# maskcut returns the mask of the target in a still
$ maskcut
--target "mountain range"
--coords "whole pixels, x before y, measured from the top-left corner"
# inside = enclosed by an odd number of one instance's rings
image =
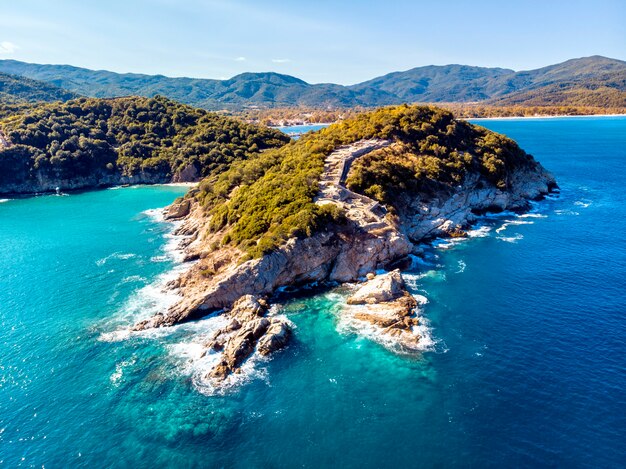
[[[77,95],[106,98],[133,95],[150,97],[160,95],[188,104],[207,109],[239,109],[252,106],[267,107],[305,107],[328,108],[364,106],[369,107],[409,102],[454,103],[478,102],[496,105],[578,105],[608,107],[626,107],[626,62],[600,56],[574,59],[534,70],[523,71],[462,65],[426,66],[389,74],[350,86],[334,84],[310,84],[296,77],[271,72],[257,73],[244,73],[227,80],[184,78],[93,70],[66,65],[40,65],[11,60],[0,60],[0,73],[12,75],[0,75],[0,101],[9,98],[19,76],[30,80],[24,82],[21,90],[17,86],[17,94],[23,99],[29,89],[33,89],[32,100],[65,100]]]

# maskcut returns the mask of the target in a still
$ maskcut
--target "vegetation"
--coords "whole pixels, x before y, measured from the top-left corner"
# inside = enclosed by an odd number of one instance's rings
[[[175,78],[137,74],[120,74],[60,65],[38,65],[8,60],[0,61],[0,71],[52,83],[85,96],[110,97],[133,95],[148,96],[162,95],[191,105],[214,110],[234,110],[281,107],[310,107],[323,110],[353,108],[358,106],[369,107],[402,103],[451,102],[463,103],[480,102],[495,105],[557,105],[561,106],[626,107],[626,62],[597,56],[568,61],[534,70],[516,72],[508,69],[477,67],[460,65],[426,66],[389,74],[361,83],[349,86],[333,84],[310,84],[291,76],[274,73],[244,73],[227,80]]]
[[[0,103],[3,107],[7,105],[17,105],[32,102],[42,102],[65,101],[78,97],[75,93],[70,92],[44,82],[33,80],[28,78],[0,73]]]
[[[398,143],[393,151],[377,152],[362,158],[354,164],[348,182],[351,188],[391,205],[393,197],[401,191],[431,193],[435,190],[449,189],[462,181],[468,171],[474,170],[483,175],[486,182],[505,188],[507,172],[519,165],[530,164],[532,157],[528,156],[510,139],[465,122],[455,120],[450,112],[433,107],[404,105],[362,114],[314,133],[305,134],[301,139],[284,146],[236,163],[220,175],[203,181],[194,196],[204,204],[211,219],[211,230],[225,232],[222,243],[236,245],[255,257],[271,251],[291,236],[309,236],[332,221],[340,222],[342,218],[334,205],[319,206],[314,203],[326,156],[339,146],[370,138],[390,139]]]
[[[11,144],[8,148],[0,146],[0,184],[32,180],[37,176],[63,180],[98,175],[148,176],[164,183],[177,174],[184,179],[208,175],[221,171],[234,161],[244,159],[262,150],[280,146],[289,141],[288,137],[275,130],[251,125],[174,102],[162,97],[153,98],[80,99],[28,108],[24,111],[0,121],[0,128]]]
[[[571,116],[617,114],[626,114],[626,107],[567,105],[530,105],[526,104],[512,105],[500,105],[476,103],[438,103],[437,106],[450,111],[458,118],[532,117],[537,116]],[[349,109],[321,110],[313,108],[300,107],[294,108],[248,109],[230,114],[247,122],[273,126],[300,125],[323,123],[334,123],[354,117],[359,114],[372,111],[372,108],[357,107]]]

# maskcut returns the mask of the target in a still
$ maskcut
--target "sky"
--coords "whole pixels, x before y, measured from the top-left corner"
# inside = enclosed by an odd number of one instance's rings
[[[67,64],[94,69],[175,76],[226,79],[243,72],[273,71],[296,76],[312,83],[354,84],[394,71],[427,65],[461,64],[529,70],[583,56],[600,55],[626,60],[626,0],[517,0],[383,0],[309,0],[0,0],[0,59],[12,59],[35,63]]]

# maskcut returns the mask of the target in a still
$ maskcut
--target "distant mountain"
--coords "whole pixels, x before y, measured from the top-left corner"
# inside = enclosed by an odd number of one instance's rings
[[[393,73],[351,86],[332,84],[311,84],[291,76],[274,73],[244,73],[227,80],[172,78],[159,75],[122,74],[106,71],[97,71],[65,65],[39,65],[9,60],[0,60],[0,71],[39,80],[86,96],[101,97],[114,97],[132,95],[149,96],[162,95],[185,103],[208,109],[239,108],[248,106],[279,107],[305,106],[310,107],[331,107],[376,106],[409,102],[482,102],[498,105],[576,105],[626,107],[626,62],[599,56],[568,60],[569,61],[535,70],[516,72],[510,69],[477,67],[462,65],[428,66]]]
[[[568,105],[614,107],[626,107],[626,62],[598,56],[569,60],[562,63],[527,72],[519,72],[501,83],[501,87],[490,102],[497,105]]]
[[[402,101],[415,102],[455,102],[484,101],[493,96],[499,80],[515,75],[514,71],[509,69],[477,67],[462,65],[447,65],[445,66],[432,66],[420,67],[402,72],[395,72],[349,87],[350,89],[361,92],[370,89],[381,90]]]
[[[27,78],[22,76],[18,76],[0,73],[0,104],[18,104],[43,101],[49,102],[56,101],[65,101],[78,97],[75,93],[64,90],[48,83]]]

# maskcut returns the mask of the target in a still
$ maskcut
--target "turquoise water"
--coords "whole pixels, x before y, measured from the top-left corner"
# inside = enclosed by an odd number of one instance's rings
[[[296,326],[294,344],[270,361],[257,363],[243,382],[221,394],[201,384],[196,344],[220,319],[210,319],[152,335],[124,337],[120,328],[172,301],[157,288],[175,264],[167,248],[169,228],[144,211],[164,206],[185,190],[169,187],[131,188],[0,202],[0,467],[23,467],[283,467],[511,467],[623,467],[626,463],[623,443],[626,432],[626,256],[626,196],[622,187],[626,176],[626,118],[573,118],[557,119],[479,121],[483,125],[513,137],[555,174],[562,189],[560,197],[536,204],[530,217],[503,216],[486,219],[468,241],[427,249],[428,259],[405,278],[430,301],[423,309],[433,344],[419,356],[397,356],[375,342],[344,329],[336,314],[344,293],[337,291],[288,300],[281,310]]]
[[[282,127],[275,127],[279,130],[283,132],[296,138],[307,132],[319,130],[328,126],[328,124],[308,124],[306,125],[301,125]]]

